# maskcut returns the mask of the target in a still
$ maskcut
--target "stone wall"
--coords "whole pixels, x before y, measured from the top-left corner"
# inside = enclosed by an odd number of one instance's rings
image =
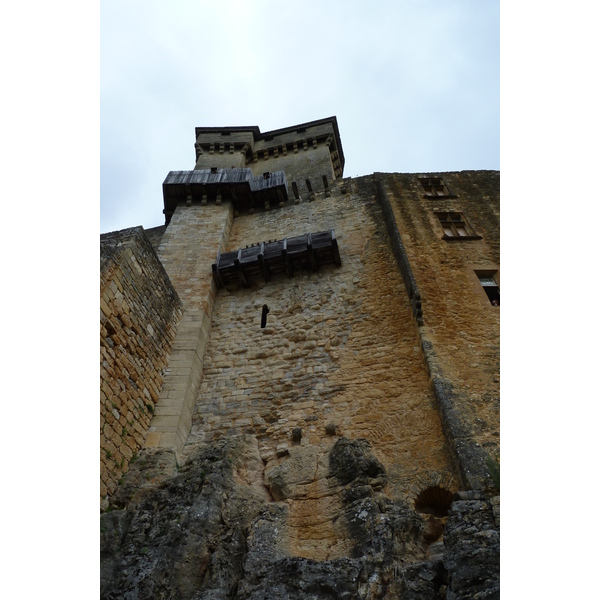
[[[130,461],[143,445],[163,381],[163,376],[181,312],[179,299],[142,228],[138,227],[103,235],[101,239],[101,265],[100,322],[101,337],[100,358],[101,389],[100,393],[101,497],[104,501],[114,491],[121,476],[128,471]]]
[[[295,188],[303,200],[308,201],[312,193],[324,191],[325,187],[323,178],[325,175],[328,185],[335,179],[329,149],[323,142],[315,148],[311,145],[304,146],[300,144],[296,154],[293,149],[284,154],[280,153],[276,157],[271,153],[266,160],[264,152],[258,154],[258,160],[248,165],[256,176],[268,171],[272,172],[281,170],[285,171],[288,183],[288,195],[290,199],[295,199]]]
[[[332,185],[330,198],[320,192],[314,201],[238,217],[233,221],[227,251],[255,243],[334,228],[343,265],[323,267],[317,272],[302,271],[289,278],[283,274],[249,288],[219,289],[214,308],[211,331],[204,363],[204,375],[196,401],[193,424],[187,447],[190,452],[199,444],[215,442],[219,438],[245,433],[257,438],[260,457],[265,464],[267,482],[285,464],[324,462],[338,437],[366,440],[388,474],[388,494],[411,505],[420,492],[438,484],[451,491],[459,489],[442,429],[404,283],[398,269],[376,199],[373,177],[352,181],[339,181]],[[331,526],[336,518],[336,501],[312,473],[299,475],[304,492],[287,496],[292,522],[303,523],[302,527],[291,527],[289,553],[314,559],[347,555],[349,547],[344,535]],[[262,306],[268,305],[267,326],[261,329]],[[311,516],[328,515],[324,520],[314,520]]]
[[[143,230],[145,233],[154,250],[157,252],[161,242],[163,236],[166,230],[166,225],[163,225],[152,228]]]
[[[499,451],[499,377],[500,361],[499,340],[500,307],[491,305],[477,276],[478,272],[492,273],[499,284],[499,173],[494,171],[465,171],[441,174],[452,196],[448,198],[424,198],[424,191],[416,174],[400,174],[386,175],[383,180],[384,191],[391,205],[402,241],[420,294],[424,324],[420,331],[432,368],[432,377],[439,376],[451,401],[454,425],[447,433],[458,452],[466,444],[471,444],[473,451],[481,450],[480,455],[496,457]],[[479,239],[444,239],[444,232],[436,212],[460,212]],[[478,487],[483,484],[479,475],[470,485]],[[471,468],[481,470],[483,457]]]
[[[169,447],[181,452],[191,428],[193,407],[202,376],[204,355],[210,330],[210,323],[216,288],[212,278],[211,266],[218,251],[223,249],[227,242],[233,216],[232,207],[228,204],[203,206],[199,203],[191,206],[179,205],[161,239],[158,255],[183,305],[184,312],[173,347],[164,383],[159,395],[160,400],[151,423],[146,444],[152,448]]]
[[[102,517],[102,597],[260,598],[365,597],[440,598],[498,597],[499,501],[486,473],[485,457],[497,455],[499,440],[499,307],[492,306],[476,274],[491,273],[499,284],[499,176],[497,172],[442,173],[450,193],[445,197],[427,198],[416,174],[384,174],[333,181],[296,204],[292,190],[286,206],[236,215],[228,202],[179,204],[166,231],[153,234],[153,243],[184,308],[144,449],[110,500],[112,510]],[[218,291],[210,273],[218,252],[334,228],[342,264],[259,280],[246,288],[234,285]],[[474,234],[467,239],[446,239],[437,212],[462,213]],[[296,159],[313,175],[323,166],[300,162],[319,150],[300,148]],[[281,156],[263,162],[275,171]],[[266,325],[260,324],[266,306]]]

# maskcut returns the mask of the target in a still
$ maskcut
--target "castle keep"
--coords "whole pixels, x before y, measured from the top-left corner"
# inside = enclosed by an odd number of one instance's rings
[[[494,171],[401,174],[381,173],[344,179],[344,156],[336,117],[262,133],[258,127],[196,128],[194,170],[169,172],[163,183],[165,226],[147,230],[139,227],[101,235],[101,436],[102,598],[499,598],[499,484],[495,474],[499,450],[499,173]]]

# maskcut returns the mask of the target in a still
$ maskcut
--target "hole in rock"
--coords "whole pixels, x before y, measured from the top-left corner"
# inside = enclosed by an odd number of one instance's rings
[[[446,517],[452,502],[453,493],[439,486],[432,486],[422,491],[415,499],[415,510],[421,513],[429,514],[438,517]]]

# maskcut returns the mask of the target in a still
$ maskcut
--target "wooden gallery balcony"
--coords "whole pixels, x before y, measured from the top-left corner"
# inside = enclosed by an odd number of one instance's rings
[[[206,170],[178,171],[170,171],[163,183],[164,212],[167,225],[178,204],[183,201],[189,206],[194,201],[198,201],[205,205],[210,200],[220,204],[222,200],[231,200],[235,209],[239,211],[252,210],[259,207],[263,207],[268,210],[271,205],[283,206],[288,199],[287,182],[284,170],[253,177],[251,168],[239,168],[221,169],[214,167]]]
[[[262,242],[230,252],[219,254],[216,262],[212,266],[213,276],[218,288],[233,284],[249,287],[252,283],[258,279],[269,281],[272,276],[281,273],[285,273],[291,278],[298,269],[318,270],[322,265],[333,264],[341,267],[341,260],[337,240],[333,229],[326,231],[306,234],[277,241]]]

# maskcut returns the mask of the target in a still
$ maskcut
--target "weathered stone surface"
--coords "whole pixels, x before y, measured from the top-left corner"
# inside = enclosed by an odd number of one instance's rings
[[[241,570],[241,562],[245,552],[245,531],[262,504],[262,497],[249,485],[236,485],[233,464],[244,457],[247,441],[239,438],[228,443],[224,442],[200,449],[179,470],[177,474],[156,484],[143,487],[134,495],[126,508],[101,515],[101,598],[196,598],[201,591],[213,590],[217,597],[232,598]],[[151,451],[145,450],[140,454],[140,461]]]
[[[329,461],[330,475],[337,478],[342,485],[357,480],[362,483],[368,482],[372,487],[382,488],[385,484],[387,479],[384,467],[371,452],[370,444],[365,439],[353,440],[342,438],[336,442],[331,451]]]
[[[101,427],[100,437],[101,455],[101,505],[106,506],[109,495],[116,490],[119,479],[128,471],[132,457],[144,444],[164,377],[164,372],[181,314],[181,303],[143,228],[137,227],[101,236],[101,261],[100,320],[101,340],[100,357],[101,391],[100,415]]]
[[[265,473],[265,481],[275,501],[304,495],[302,488],[316,479],[318,453],[315,447],[298,447],[289,448],[286,457],[278,461],[272,461],[273,465],[268,468]]]
[[[413,500],[413,487],[433,473],[439,473],[453,493],[459,487],[430,384],[404,282],[398,270],[376,201],[373,176],[349,182],[330,182],[331,197],[318,194],[315,202],[287,206],[280,209],[240,215],[233,220],[226,250],[327,227],[334,222],[342,260],[341,267],[326,267],[315,272],[300,270],[291,277],[283,273],[248,288],[220,289],[215,299],[200,388],[195,399],[195,409],[188,444],[205,443],[230,434],[250,433],[258,438],[261,456],[266,460],[284,456],[296,444],[316,446],[333,444],[336,436],[369,440],[375,455],[389,473],[393,473],[390,492],[395,499]],[[190,207],[178,207],[171,224],[184,218]],[[260,328],[263,305],[269,308],[267,327]],[[342,183],[348,186],[350,194],[341,194]],[[299,443],[295,437],[297,429],[303,430]]]
[[[483,599],[490,599],[500,598],[500,536],[499,527],[494,514],[494,506],[499,511],[499,497],[492,501],[479,493],[479,499],[458,499],[452,504],[444,536],[445,552],[444,565],[448,572],[448,587],[446,596],[448,600],[464,600],[472,598]],[[474,493],[470,496],[478,496]]]
[[[391,208],[404,251],[420,294],[424,324],[419,330],[421,342],[431,376],[444,428],[465,486],[477,488],[490,487],[485,459],[488,454],[495,455],[499,447],[499,336],[500,306],[492,306],[477,277],[478,272],[494,273],[499,283],[500,255],[500,173],[495,171],[462,171],[441,174],[452,196],[442,198],[426,197],[418,177],[413,174],[381,174],[381,188]],[[441,211],[454,211],[461,214],[480,239],[444,239],[444,230],[435,214]]]
[[[146,465],[126,475],[120,495],[114,495],[112,509],[101,516],[101,598],[164,599],[353,598],[377,599],[392,598],[437,599],[446,582],[439,546],[431,561],[427,559],[429,543],[424,539],[425,518],[405,504],[388,499],[383,492],[386,473],[364,440],[340,439],[325,452],[315,448],[291,447],[286,470],[280,465],[272,470],[285,488],[287,476],[306,486],[306,491],[276,502],[267,489],[269,478],[263,473],[255,436],[236,436],[196,448],[178,469],[167,451],[144,450],[137,461]],[[335,497],[338,501],[334,526],[339,537],[346,540],[347,555],[320,561],[294,554],[299,542],[293,521],[298,512],[297,505],[319,490],[323,497]],[[156,475],[141,483],[142,473]],[[309,519],[318,520],[321,515],[312,513]]]

